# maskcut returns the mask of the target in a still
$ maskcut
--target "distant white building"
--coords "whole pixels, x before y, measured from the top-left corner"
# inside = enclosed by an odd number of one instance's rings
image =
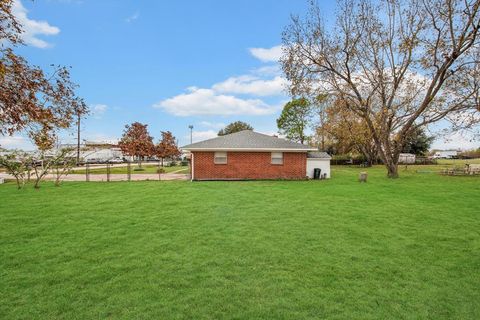
[[[458,155],[458,151],[454,150],[437,150],[433,156],[434,159],[449,159],[456,158]]]
[[[113,143],[107,142],[99,142],[87,141],[80,145],[80,160],[87,162],[104,162],[115,159],[123,159],[124,155],[118,145]],[[59,148],[70,148],[76,151],[77,145],[75,144],[64,144],[59,146]]]
[[[120,149],[121,148],[106,148],[104,149],[84,150],[80,152],[80,157],[86,162],[104,162],[110,160],[117,159],[121,159],[123,158],[123,154]]]
[[[399,158],[399,163],[404,164],[415,164],[416,159],[416,155],[415,154],[407,153],[400,153]]]

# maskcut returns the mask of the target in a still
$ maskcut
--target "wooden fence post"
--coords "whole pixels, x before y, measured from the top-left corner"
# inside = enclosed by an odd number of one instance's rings
[[[91,181],[90,180],[89,164],[88,163],[85,165],[86,181],[87,182]]]
[[[110,164],[111,163],[107,162],[107,168],[106,166],[107,172],[107,182],[110,182]]]
[[[127,180],[130,181],[131,181],[131,162],[127,162]]]
[[[158,171],[159,181],[161,181],[161,170],[162,172],[161,168],[162,170],[161,166],[161,162],[159,160],[158,164],[157,173]]]

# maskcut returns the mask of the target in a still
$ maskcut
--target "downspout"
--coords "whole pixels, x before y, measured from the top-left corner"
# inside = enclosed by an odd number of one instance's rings
[[[195,153],[191,152],[191,181],[195,180],[194,179],[194,154]]]

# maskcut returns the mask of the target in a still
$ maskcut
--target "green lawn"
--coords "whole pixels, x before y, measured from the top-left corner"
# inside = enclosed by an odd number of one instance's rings
[[[12,182],[0,187],[0,319],[314,319],[480,319],[480,178],[443,176],[432,173],[416,173],[414,168],[400,171],[401,179],[388,180],[382,167],[368,169],[369,183],[357,183],[358,168],[336,167],[330,181],[178,182],[65,183],[59,188],[47,183],[38,191],[30,187],[18,192]]]
[[[476,158],[478,159],[438,159],[437,162],[440,165],[449,165],[462,166],[469,163],[470,164],[480,164],[480,158]]]
[[[137,164],[132,164],[131,168],[132,168],[131,174],[150,174],[157,173],[158,165],[150,165],[152,164],[146,165],[147,164],[142,165],[142,170],[138,170],[139,168]],[[174,172],[177,173],[189,173],[189,166],[173,166],[171,167],[163,167],[166,173]],[[111,167],[110,170],[111,174],[127,174],[127,169],[126,165],[121,167]],[[90,167],[90,174],[106,174],[108,169],[104,168],[98,168]],[[83,169],[78,169],[71,172],[73,174],[85,174],[85,168],[81,168]]]

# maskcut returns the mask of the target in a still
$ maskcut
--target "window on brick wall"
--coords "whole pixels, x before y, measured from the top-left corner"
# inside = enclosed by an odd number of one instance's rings
[[[279,165],[283,164],[283,153],[281,152],[272,152],[271,155],[271,164],[275,164]]]
[[[227,152],[215,152],[214,157],[214,163],[217,164],[227,164]]]

